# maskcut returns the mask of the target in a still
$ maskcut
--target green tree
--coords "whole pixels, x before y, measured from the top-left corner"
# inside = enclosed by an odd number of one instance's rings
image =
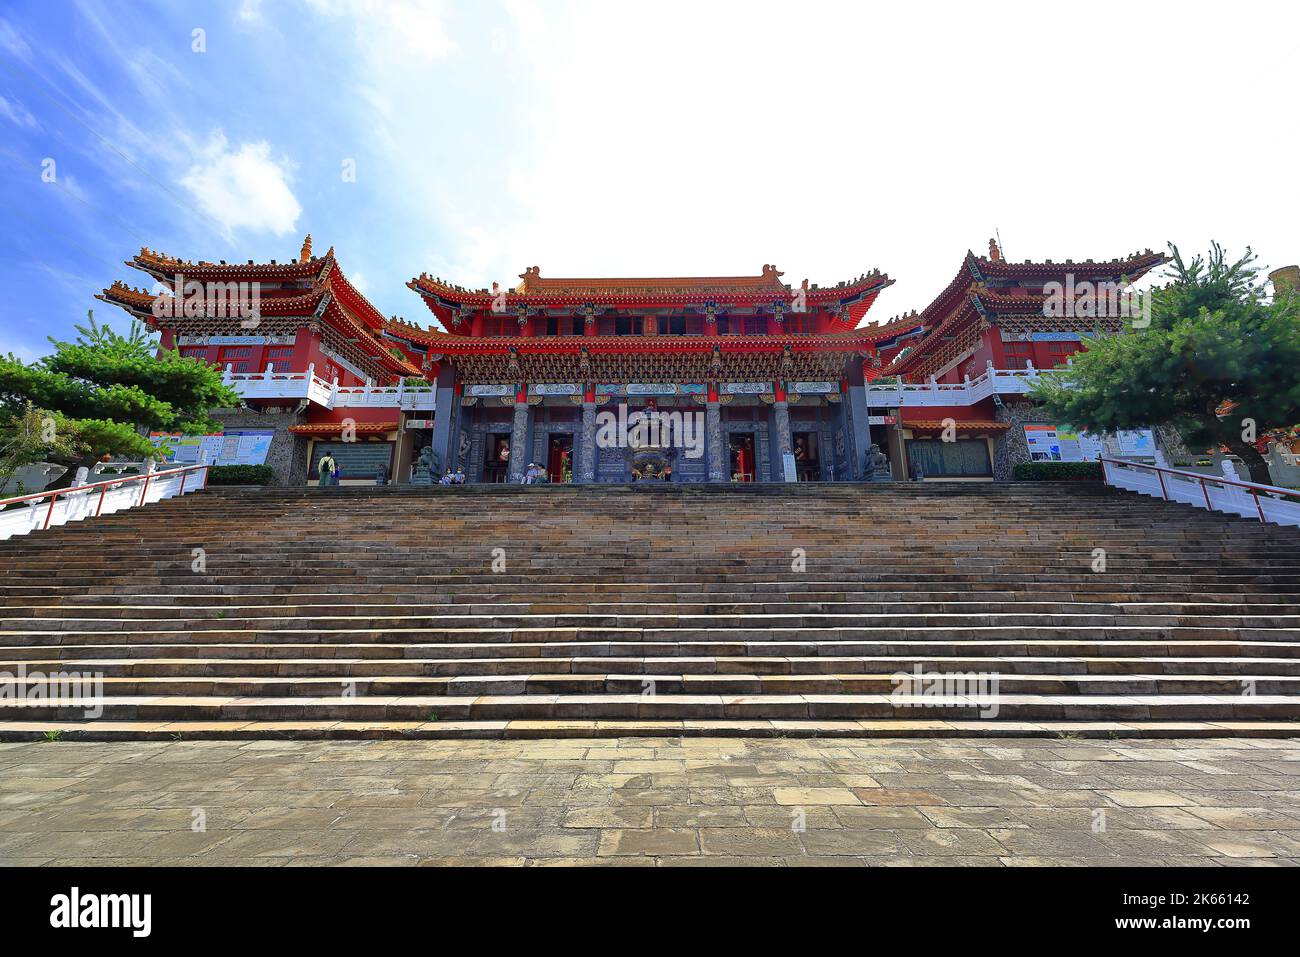
[[[79,466],[91,466],[105,455],[145,458],[157,454],[146,436],[149,429],[196,434],[217,431],[222,427],[208,415],[210,409],[236,405],[238,394],[222,383],[220,371],[196,359],[183,357],[175,350],[159,353],[156,341],[134,321],[126,335],[96,323],[91,311],[88,326],[75,326],[79,337],[71,343],[50,339],[55,353],[29,365],[11,355],[0,357],[0,467],[14,468],[32,461],[48,461],[67,466],[68,472],[50,487],[63,487],[71,483]]]
[[[1102,432],[1171,424],[1194,450],[1225,446],[1245,462],[1254,482],[1272,484],[1268,464],[1252,443],[1270,429],[1288,427],[1300,421],[1300,296],[1280,291],[1270,299],[1259,279],[1253,252],[1231,262],[1217,243],[1208,254],[1185,261],[1177,247],[1170,243],[1169,283],[1150,292],[1150,324],[1134,322],[1131,330],[1095,337],[1069,367],[1043,379],[1031,395],[1059,420]]]

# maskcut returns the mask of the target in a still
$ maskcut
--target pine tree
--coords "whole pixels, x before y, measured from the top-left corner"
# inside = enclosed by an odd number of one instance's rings
[[[159,353],[156,341],[134,320],[126,335],[96,323],[91,310],[88,325],[75,327],[79,337],[70,343],[50,338],[54,353],[29,365],[12,355],[0,357],[0,448],[5,452],[0,471],[36,461],[48,461],[67,466],[68,472],[50,487],[64,487],[71,483],[78,467],[89,467],[107,455],[141,459],[158,454],[146,435],[151,430],[201,434],[220,430],[221,425],[209,417],[209,409],[237,405],[238,395],[222,382],[220,371],[199,360],[180,356],[176,349]]]
[[[1268,297],[1249,247],[1244,256],[1232,262],[1216,242],[1208,255],[1186,261],[1172,243],[1169,284],[1151,291],[1150,325],[1090,339],[1087,352],[1075,356],[1072,366],[1044,378],[1031,395],[1055,418],[1095,432],[1172,425],[1193,450],[1227,447],[1247,465],[1253,482],[1272,484],[1268,465],[1254,443],[1270,429],[1288,428],[1300,421],[1300,296],[1281,290]]]

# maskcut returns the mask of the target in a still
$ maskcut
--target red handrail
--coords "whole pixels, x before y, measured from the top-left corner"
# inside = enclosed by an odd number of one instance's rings
[[[209,468],[209,465],[196,465],[173,469],[165,469],[154,472],[121,477],[100,482],[0,499],[0,509],[19,502],[38,501],[47,497],[51,498],[50,507],[43,528],[47,528],[51,519],[55,500],[59,497],[96,488],[102,489],[96,516],[102,508],[104,495],[110,486],[118,487],[134,482],[144,482],[141,505],[146,494],[149,481],[153,478],[181,473],[183,486],[186,473]],[[203,486],[206,487],[206,472]]]
[[[1215,511],[1208,494],[1207,482],[1220,485],[1241,487],[1250,490],[1261,522],[1267,522],[1259,497],[1261,490],[1267,494],[1289,496],[1300,500],[1300,491],[1280,487],[1248,482],[1217,476],[1120,459],[1102,457],[1098,460],[1103,463],[1103,471],[1107,464],[1156,472],[1160,482],[1162,497],[1166,501],[1170,499],[1163,475],[1168,474],[1195,479],[1199,482],[1208,510]]]

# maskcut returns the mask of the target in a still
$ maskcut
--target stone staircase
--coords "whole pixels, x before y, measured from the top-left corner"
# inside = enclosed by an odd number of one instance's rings
[[[0,738],[601,736],[610,735],[1098,736],[1289,735],[1300,733],[1300,535],[1291,530],[1082,484],[726,486],[220,488],[0,544]],[[102,675],[102,713],[88,720],[85,702],[54,695],[69,675]]]

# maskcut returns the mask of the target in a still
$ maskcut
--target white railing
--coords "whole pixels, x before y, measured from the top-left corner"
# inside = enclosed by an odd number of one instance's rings
[[[397,408],[407,411],[434,410],[434,385],[411,386],[404,383],[393,387],[364,386],[340,387],[336,381],[328,382],[315,375],[313,363],[306,372],[275,372],[272,366],[260,373],[234,373],[228,364],[223,374],[223,381],[245,399],[310,401],[328,409],[339,407],[372,407]]]
[[[927,383],[868,383],[866,389],[868,404],[872,406],[922,407],[931,406],[962,406],[971,405],[996,394],[1025,394],[1031,390],[1044,372],[1031,366],[1023,370],[995,370],[991,365],[974,380],[967,375],[960,383],[940,383],[932,376]]]
[[[0,499],[0,540],[67,523],[124,510],[206,488],[208,465],[197,465],[124,477],[74,487],[47,491],[9,498]]]
[[[1213,511],[1230,513],[1282,525],[1300,527],[1300,491],[1274,486],[1245,482],[1233,478],[1215,476],[1124,460],[1103,457],[1101,461],[1106,483],[1112,486],[1171,501],[1177,501]],[[1231,462],[1224,465],[1231,469]]]

